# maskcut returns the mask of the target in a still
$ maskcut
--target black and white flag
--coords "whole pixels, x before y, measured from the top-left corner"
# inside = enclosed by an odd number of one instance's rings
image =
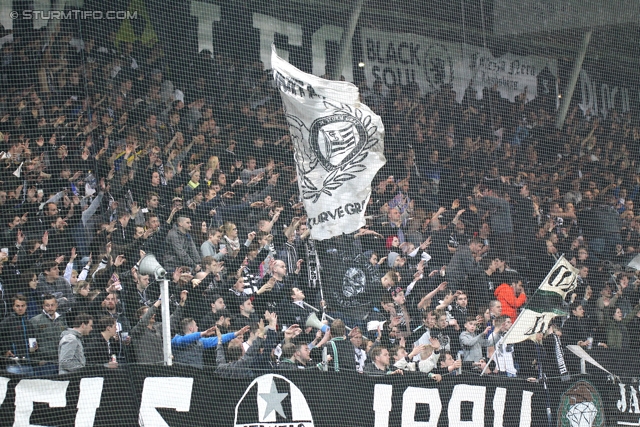
[[[578,284],[578,271],[563,255],[555,264],[515,321],[509,330],[501,340],[504,345],[519,343],[528,339],[534,340],[537,334],[544,334],[555,316],[563,316],[567,314],[563,309],[563,305],[566,295],[574,291]]]
[[[359,101],[359,92],[356,86],[348,82],[330,81],[302,72],[278,56],[273,46],[271,63],[276,84],[281,94],[294,146],[299,188],[309,220],[312,239],[321,240],[356,231],[365,224],[364,214],[371,192],[371,182],[377,172],[386,162],[383,152],[384,127],[380,117]]]

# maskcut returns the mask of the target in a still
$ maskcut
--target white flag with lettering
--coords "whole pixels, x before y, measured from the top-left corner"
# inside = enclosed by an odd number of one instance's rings
[[[555,316],[566,316],[563,305],[566,295],[575,290],[578,284],[578,270],[569,263],[562,255],[530,299],[509,330],[502,339],[502,344],[507,345],[521,342],[527,339],[535,340],[537,334],[545,334]]]
[[[371,194],[371,182],[377,172],[386,162],[383,152],[384,127],[380,117],[359,101],[358,88],[351,83],[327,80],[302,72],[278,56],[273,46],[271,62],[276,84],[281,94],[294,148],[300,193],[306,210],[312,239],[321,240],[356,231],[365,224],[364,213]]]

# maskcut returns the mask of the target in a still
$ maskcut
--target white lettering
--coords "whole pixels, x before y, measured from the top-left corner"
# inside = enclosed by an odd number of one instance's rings
[[[582,99],[582,103],[578,105],[585,114],[590,109],[592,115],[597,115],[598,111],[597,98],[594,94],[595,94],[595,90],[593,85],[588,74],[584,70],[580,70],[580,80]]]
[[[6,397],[6,395],[8,388],[8,384],[10,380],[9,378],[1,377],[0,378],[0,406],[2,405]]]
[[[389,421],[389,413],[392,408],[392,395],[393,387],[392,385],[376,384],[374,390],[374,394],[373,409],[375,413],[375,427],[388,427]]]
[[[519,427],[530,427],[532,418],[531,417],[532,410],[531,407],[531,400],[534,393],[527,391],[523,391],[522,402],[520,412],[520,420]]]
[[[271,69],[271,47],[274,42],[276,34],[286,35],[288,38],[288,44],[295,46],[302,46],[302,28],[300,25],[279,20],[270,16],[254,13],[253,16],[253,27],[260,31],[260,57],[265,69]],[[289,52],[285,50],[279,49],[277,54],[287,62],[289,57]]]
[[[504,412],[506,400],[507,390],[504,388],[498,387],[495,391],[493,402],[494,419],[493,426],[496,427],[503,427],[504,417]]]
[[[626,385],[622,383],[619,383],[620,397],[616,404],[618,410],[622,412],[625,412],[627,407],[626,400]]]
[[[59,19],[50,20],[51,17],[62,17],[62,12],[68,6],[76,8],[80,8],[84,5],[84,0],[59,0],[55,1],[53,6],[55,9],[52,13],[52,4],[51,0],[35,0],[32,2],[27,2],[33,9],[31,10],[27,9],[22,12],[20,18],[26,20],[33,19],[33,29],[39,29],[51,25],[52,33],[59,25]],[[13,29],[13,22],[15,20],[10,18],[10,14],[14,9],[13,1],[0,1],[0,23],[5,29],[9,30]]]
[[[319,76],[324,74],[327,72],[326,67],[327,60],[326,51],[326,41],[335,41],[339,43],[341,39],[343,31],[342,27],[331,25],[322,25],[312,36],[312,47],[313,67],[312,74]],[[351,46],[349,46],[348,59],[346,64],[341,73],[347,81],[353,81],[352,71],[353,69],[352,51]]]
[[[402,427],[436,427],[441,413],[442,407],[438,389],[427,389],[412,387],[408,387],[403,394]],[[428,421],[415,421],[415,410],[418,403],[429,405],[429,412],[430,416]]]
[[[80,390],[79,399],[77,405],[78,410],[75,421],[75,427],[91,427],[94,425],[94,421],[97,408],[100,406],[101,397],[104,379],[100,377],[95,377],[93,378],[83,378],[80,383]]]
[[[624,113],[629,112],[630,108],[629,95],[629,89],[627,88],[622,88],[622,101],[623,105],[622,112]]]
[[[66,391],[70,381],[56,381],[40,379],[33,380],[22,380],[15,386],[15,410],[14,427],[38,427],[40,426],[30,424],[30,417],[33,411],[33,402],[37,402],[48,403],[50,408],[62,407],[66,407]]]
[[[483,386],[475,386],[463,384],[459,384],[454,387],[448,408],[449,427],[484,427],[484,413],[486,388]],[[461,421],[461,402],[472,402],[473,406],[471,421]]]
[[[213,55],[213,28],[214,22],[217,22],[221,20],[221,9],[219,5],[192,0],[190,4],[190,15],[196,17],[198,24],[198,51],[209,50]]]
[[[632,386],[630,387],[631,393],[629,408],[629,413],[633,413],[637,414],[640,413],[640,410],[638,401],[638,397],[636,389]]]
[[[34,7],[33,16],[33,29],[39,29],[45,27],[49,24],[49,15],[51,11],[52,7],[50,0],[38,0],[33,2]],[[59,27],[59,21],[53,22],[50,24],[55,27]],[[55,11],[65,10],[54,4]],[[38,12],[44,12],[44,14],[38,14]]]
[[[601,111],[602,116],[606,119],[607,118],[609,109],[610,109],[608,95],[608,85],[606,84],[602,84],[601,87],[602,104]]]
[[[146,425],[160,427],[169,427],[169,426],[155,408],[170,408],[180,412],[189,412],[193,383],[193,378],[171,377],[150,377],[145,379],[141,400],[140,413],[139,412],[140,425]]]

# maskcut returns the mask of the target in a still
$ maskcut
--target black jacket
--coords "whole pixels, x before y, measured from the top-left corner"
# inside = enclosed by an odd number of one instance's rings
[[[291,302],[285,306],[280,323],[283,325],[290,326],[294,324],[298,324],[302,328],[304,329],[306,320],[313,311],[312,309],[306,307],[302,307],[295,303]]]
[[[108,341],[105,340],[101,333],[97,332],[90,335],[86,341],[84,346],[85,355],[87,363],[87,366],[105,364],[110,362],[112,355],[117,355],[119,347],[117,343],[112,339]]]
[[[3,356],[10,350],[15,356],[29,358],[34,354],[29,353],[29,338],[36,338],[36,330],[28,319],[26,315],[22,316],[18,316],[14,313],[12,313],[0,323],[0,350]]]
[[[347,339],[342,337],[334,338],[326,345],[328,350],[328,354],[332,356],[332,360],[328,365],[330,370],[341,371],[356,371],[355,348],[351,342]]]

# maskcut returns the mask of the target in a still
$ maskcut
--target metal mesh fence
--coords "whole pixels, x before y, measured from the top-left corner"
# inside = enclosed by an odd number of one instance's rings
[[[0,352],[0,425],[233,425],[572,426],[640,425],[635,359],[640,349],[640,223],[634,213],[640,187],[640,137],[638,75],[638,2],[499,0],[406,1],[118,1],[0,1]]]

